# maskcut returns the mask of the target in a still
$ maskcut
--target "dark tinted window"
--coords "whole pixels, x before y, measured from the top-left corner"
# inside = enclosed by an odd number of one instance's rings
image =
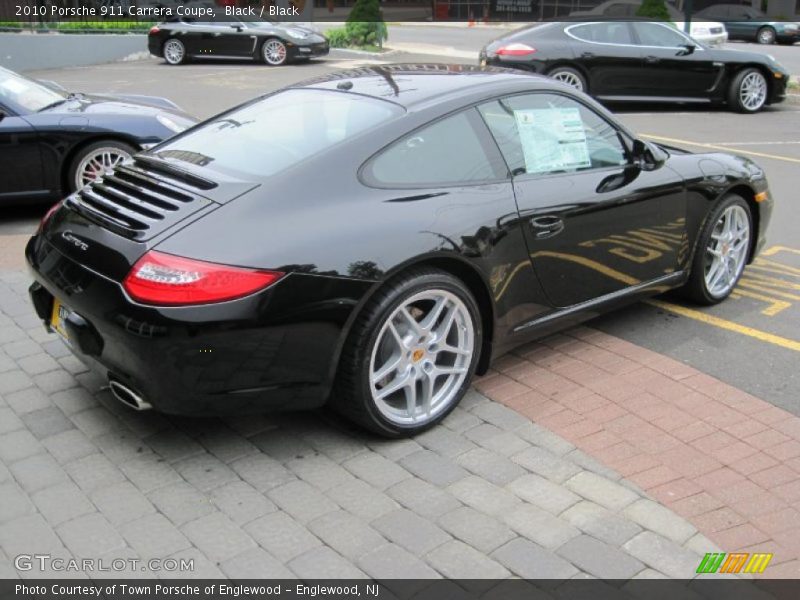
[[[628,45],[633,43],[628,24],[624,22],[607,22],[605,23],[597,23],[574,26],[569,28],[569,32],[577,38],[589,42],[599,43],[622,44]]]
[[[270,175],[293,165],[338,143],[374,127],[378,124],[402,113],[403,109],[392,103],[347,93],[308,89],[290,89],[270,96],[209,120],[190,132],[158,147],[155,152],[159,156],[183,161],[248,177],[261,177]]]
[[[632,24],[641,45],[659,47],[678,47],[691,42],[670,25],[646,22],[634,22]]]
[[[365,172],[367,179],[374,184],[400,187],[460,184],[471,184],[495,180],[506,175],[506,170],[500,158],[491,154],[491,146],[487,149],[475,129],[473,120],[479,117],[472,111],[465,111],[436,122],[415,132],[393,144],[370,163]]]
[[[570,98],[562,95],[541,93],[510,97],[482,105],[480,111],[496,140],[513,174],[546,174],[572,172],[627,164],[627,154],[616,129],[607,121],[590,109]]]

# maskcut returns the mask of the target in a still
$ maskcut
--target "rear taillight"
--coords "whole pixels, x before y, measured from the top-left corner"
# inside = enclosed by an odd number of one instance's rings
[[[500,56],[526,56],[535,53],[536,49],[526,44],[520,43],[513,43],[500,47],[495,53]]]
[[[161,30],[157,27],[159,26],[153,26],[149,31],[149,35],[155,35],[159,33],[160,31]]]
[[[42,218],[39,224],[37,231],[37,235],[42,232],[46,224],[55,212],[61,207],[62,203],[61,200],[49,208]]]
[[[135,300],[142,303],[156,305],[189,305],[220,302],[240,298],[265,288],[274,283],[284,275],[280,272],[256,270],[217,264],[180,257],[155,251],[150,251],[137,261],[123,282],[124,289]]]

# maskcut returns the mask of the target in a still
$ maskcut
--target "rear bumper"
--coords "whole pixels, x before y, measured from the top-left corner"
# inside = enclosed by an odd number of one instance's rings
[[[157,36],[153,35],[148,35],[148,50],[150,54],[159,57],[163,57],[163,44],[161,40]]]
[[[40,237],[31,238],[25,254],[35,280],[30,291],[37,314],[48,328],[55,296],[79,322],[70,333],[70,350],[103,377],[116,380],[138,393],[144,400],[161,412],[198,416],[315,408],[327,400],[345,331],[359,294],[372,285],[365,282],[297,274],[289,275],[273,287],[248,297],[219,304],[187,307],[148,307],[130,301],[120,284],[77,264]],[[79,336],[81,321],[84,333]]]

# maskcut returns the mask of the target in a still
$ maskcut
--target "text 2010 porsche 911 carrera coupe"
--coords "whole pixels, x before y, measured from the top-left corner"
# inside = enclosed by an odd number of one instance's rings
[[[195,415],[318,407],[328,400],[358,423],[386,435],[409,434],[433,425],[455,408],[475,373],[485,372],[492,358],[522,343],[644,296],[682,287],[692,299],[709,305],[727,297],[762,244],[773,204],[762,169],[748,159],[723,153],[693,154],[640,141],[592,99],[556,81],[517,72],[436,65],[396,65],[365,68],[321,77],[258,98],[222,114],[146,152],[69,197],[45,218],[25,251],[36,280],[30,290],[37,313],[81,358],[101,371],[120,400],[135,407]]]

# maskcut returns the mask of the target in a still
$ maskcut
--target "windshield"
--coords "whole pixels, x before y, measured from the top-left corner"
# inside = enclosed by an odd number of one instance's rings
[[[9,71],[0,69],[0,103],[20,112],[36,112],[52,104],[62,102],[67,96],[43,85]]]
[[[153,150],[156,156],[246,177],[264,177],[278,172],[401,113],[403,109],[392,103],[347,93],[312,89],[293,89],[278,93],[211,119],[186,134],[164,144]]]

